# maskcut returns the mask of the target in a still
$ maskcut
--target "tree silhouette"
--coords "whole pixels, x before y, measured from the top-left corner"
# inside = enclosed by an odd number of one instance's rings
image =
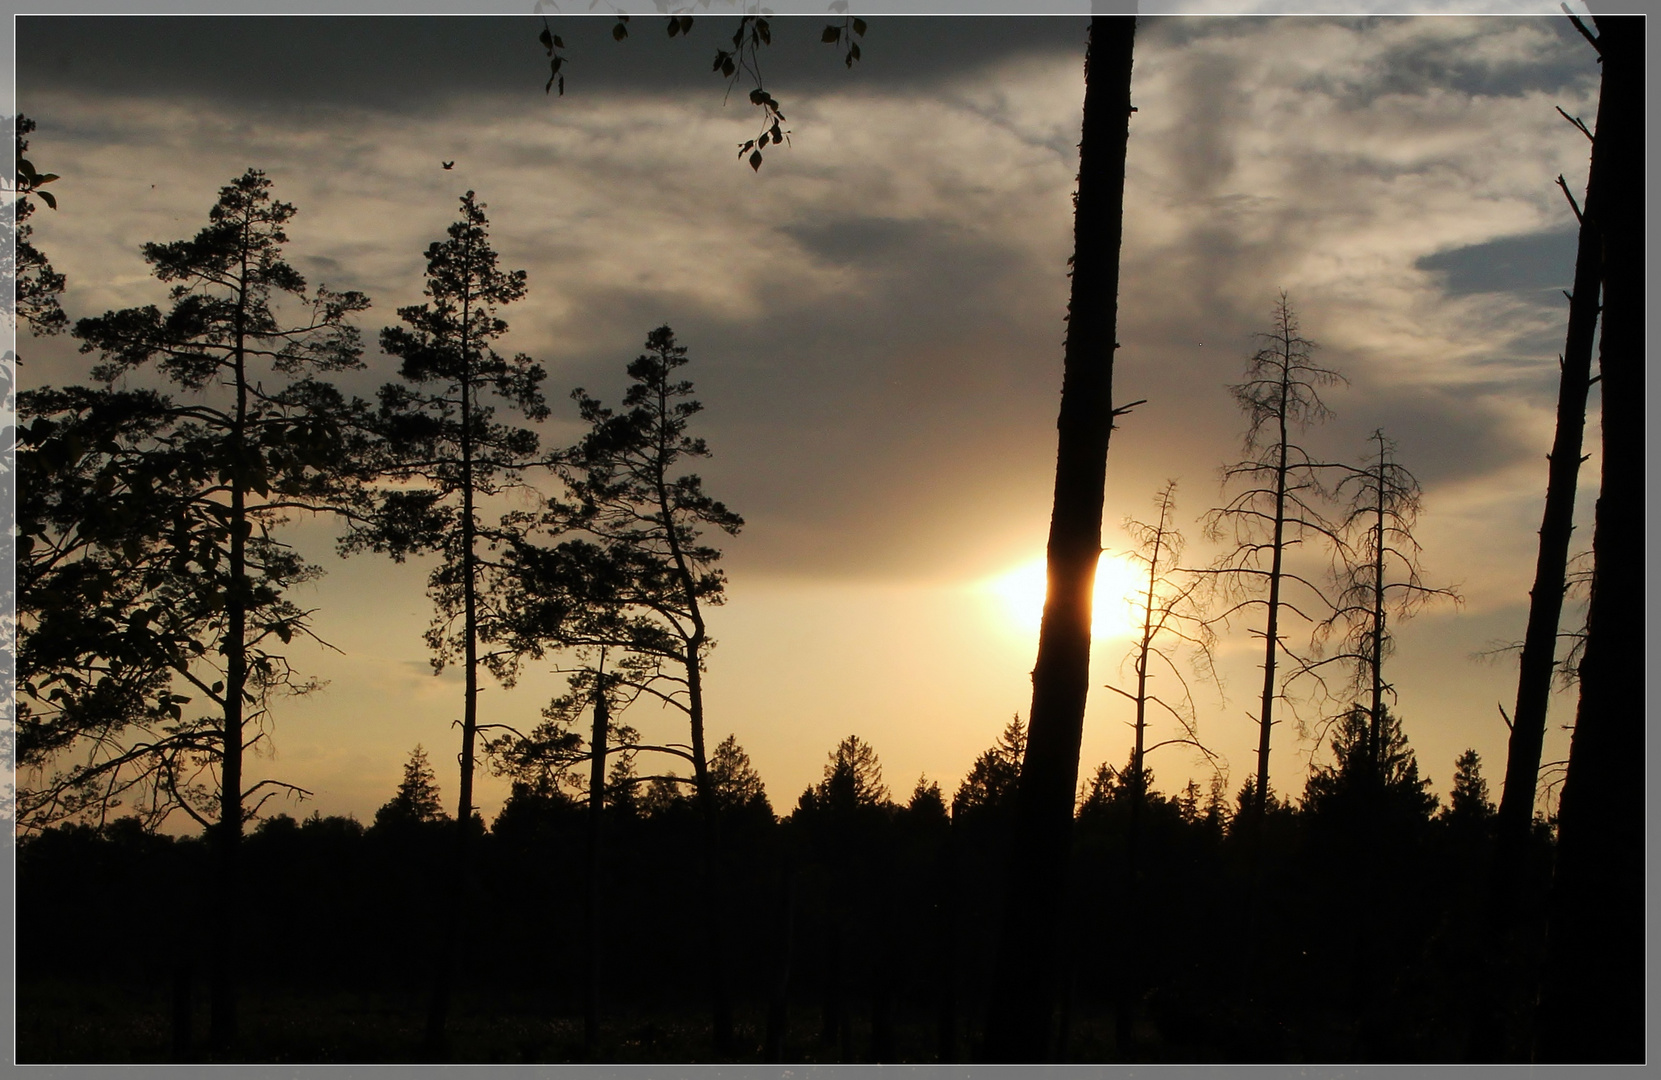
[[[92,376],[108,385],[154,361],[162,374],[197,400],[178,404],[156,398],[155,451],[166,458],[171,496],[163,537],[167,558],[152,561],[148,607],[133,612],[134,618],[163,625],[160,637],[193,642],[183,654],[173,653],[173,672],[213,707],[214,715],[186,718],[174,709],[190,698],[174,697],[165,705],[176,724],[161,737],[88,767],[106,774],[128,768],[147,770],[183,810],[216,837],[220,877],[216,885],[212,1039],[223,1046],[234,1036],[233,955],[241,930],[236,859],[251,796],[291,787],[269,779],[245,785],[242,760],[249,746],[263,739],[269,699],[275,691],[306,692],[317,685],[298,678],[272,646],[309,633],[309,613],[285,598],[286,590],[318,573],[273,535],[289,512],[350,504],[362,462],[347,434],[348,413],[337,390],[309,374],[361,367],[358,333],[346,320],[369,305],[363,294],[318,288],[308,299],[304,280],[282,257],[293,205],[273,201],[265,174],[252,168],[221,190],[204,229],[191,239],[142,248],[158,279],[172,284],[167,314],[153,306],[115,311],[75,324],[82,351],[102,354]],[[303,301],[307,317],[284,323],[273,306],[285,294]],[[203,791],[211,791],[216,807],[201,805]],[[134,536],[135,553],[148,539]]]
[[[1246,381],[1229,388],[1248,420],[1244,459],[1223,469],[1224,485],[1236,489],[1227,502],[1206,515],[1206,535],[1213,540],[1231,540],[1235,546],[1221,557],[1214,573],[1233,603],[1213,620],[1226,623],[1242,610],[1262,608],[1264,629],[1251,631],[1264,641],[1263,679],[1258,724],[1257,767],[1253,790],[1256,801],[1251,813],[1262,813],[1270,796],[1269,763],[1275,704],[1284,694],[1276,679],[1280,654],[1287,651],[1280,620],[1287,610],[1311,622],[1313,618],[1287,597],[1289,586],[1299,585],[1318,602],[1325,603],[1318,588],[1287,565],[1287,552],[1311,535],[1332,535],[1316,502],[1322,491],[1316,472],[1320,465],[1293,437],[1330,415],[1318,392],[1343,380],[1340,375],[1313,362],[1314,342],[1304,338],[1285,292],[1281,293],[1274,314],[1274,330],[1257,335],[1262,346],[1249,361]]]
[[[1136,18],[1099,16],[1092,18],[1085,60],[1085,92],[1075,213],[1075,238],[1058,431],[1057,466],[1046,558],[1048,586],[1034,670],[1028,744],[1017,793],[1014,832],[1008,855],[1005,912],[998,932],[997,965],[986,1032],[986,1056],[995,1062],[1038,1061],[1048,1058],[1050,1022],[1060,984],[1060,914],[1064,903],[1084,711],[1089,685],[1092,590],[1100,550],[1107,448],[1116,414],[1112,394],[1126,152],[1129,132],[1131,70]]]
[[[416,745],[404,767],[404,776],[392,799],[380,807],[375,814],[374,826],[382,830],[403,828],[448,820],[443,810],[436,775],[431,766],[424,746]]]
[[[1386,707],[1376,717],[1370,708],[1357,704],[1345,712],[1332,729],[1331,740],[1334,764],[1314,766],[1307,780],[1303,805],[1310,813],[1356,812],[1356,806],[1374,810],[1383,800],[1412,816],[1428,818],[1437,801],[1428,791],[1429,781],[1419,777],[1416,757],[1401,730],[1400,720]]]
[[[1609,183],[1601,217],[1603,304],[1599,359],[1602,418],[1602,481],[1594,519],[1593,566],[1585,651],[1579,670],[1581,692],[1558,816],[1559,828],[1536,1047],[1539,1061],[1640,1061],[1644,1055],[1644,967],[1633,946],[1644,934],[1644,791],[1645,727],[1644,570],[1645,566],[1644,341],[1644,74],[1643,23],[1639,18],[1599,16],[1593,41],[1603,68],[1594,152],[1606,154]]]
[[[978,756],[951,800],[953,818],[993,811],[1006,812],[1012,808],[1027,740],[1026,726],[1017,713],[1000,734],[994,745]]]
[[[1138,866],[1146,753],[1170,745],[1188,745],[1211,760],[1216,756],[1199,741],[1193,700],[1187,682],[1174,661],[1169,640],[1197,649],[1202,671],[1210,663],[1210,640],[1203,614],[1194,597],[1203,576],[1180,570],[1179,562],[1185,541],[1173,523],[1175,480],[1168,480],[1156,497],[1157,521],[1151,525],[1127,517],[1123,527],[1139,542],[1131,557],[1145,566],[1145,585],[1138,602],[1142,614],[1140,634],[1130,657],[1136,680],[1134,693],[1108,685],[1135,705],[1133,746],[1127,775],[1131,808],[1127,844],[1127,880],[1134,882]],[[1181,735],[1147,746],[1148,704],[1157,706],[1178,723]],[[1155,660],[1178,683],[1182,696],[1169,699],[1148,690]]]
[[[26,155],[29,149],[28,135],[36,130],[36,121],[19,113],[13,122],[16,147],[16,198],[13,205],[14,243],[9,251],[14,288],[10,301],[16,306],[5,310],[15,312],[36,336],[61,333],[68,328],[68,319],[58,300],[66,285],[65,276],[54,269],[48,259],[32,242],[33,226],[28,222],[35,210],[35,198],[56,210],[56,198],[44,186],[59,178],[56,174],[38,172]]]
[[[829,813],[844,813],[885,805],[889,798],[888,787],[883,783],[880,762],[872,746],[854,734],[842,739],[831,753],[821,781],[804,792],[800,802],[802,806]]]
[[[522,482],[522,470],[539,446],[535,432],[494,421],[490,396],[513,406],[534,422],[549,413],[540,388],[546,372],[523,353],[504,359],[491,345],[509,329],[496,312],[526,294],[525,272],[502,270],[490,242],[485,208],[470,190],[461,197],[461,217],[426,252],[426,302],[398,309],[403,325],[384,328],[379,341],[384,352],[402,359],[399,382],[381,388],[376,426],[382,439],[384,485],[372,518],[341,543],[344,551],[372,548],[398,559],[429,552],[440,556],[428,582],[436,613],[425,635],[435,674],[459,660],[464,680],[454,862],[449,884],[455,895],[442,940],[427,1031],[434,1052],[443,1049],[461,922],[465,918],[475,763],[480,643],[499,634],[500,610],[490,605],[490,585],[500,567],[483,556],[511,541],[522,521],[510,513],[496,529],[480,521],[480,502]],[[490,657],[498,675],[510,678],[514,656],[497,654]]]
[[[1489,797],[1487,780],[1482,776],[1480,756],[1474,748],[1469,748],[1456,757],[1454,777],[1450,789],[1449,804],[1444,813],[1444,818],[1449,821],[1485,823],[1495,814],[1495,808]]]
[[[526,648],[610,645],[624,653],[609,676],[624,693],[651,697],[686,716],[690,735],[688,747],[656,746],[689,760],[698,808],[704,823],[700,893],[709,919],[719,920],[719,803],[707,752],[703,681],[707,654],[714,644],[708,633],[704,609],[724,602],[725,577],[717,565],[721,552],[699,539],[707,527],[736,535],[744,519],[704,492],[700,476],[684,471],[687,460],[710,456],[704,439],[687,434],[689,422],[702,408],[689,381],[676,377],[688,354],[667,325],[648,334],[645,349],[626,369],[632,382],[617,413],[579,387],[572,395],[589,430],[578,445],[561,455],[555,465],[570,495],[551,502],[541,524],[554,537],[571,537],[550,548],[522,541],[512,551],[515,636]],[[731,1014],[719,956],[709,960],[715,1044],[724,1051],[731,1043]]]
[[[1393,635],[1387,627],[1391,616],[1401,620],[1436,598],[1460,602],[1456,590],[1425,586],[1419,573],[1420,548],[1412,534],[1422,494],[1416,478],[1395,460],[1395,445],[1378,430],[1372,437],[1377,446],[1376,457],[1364,468],[1350,469],[1336,484],[1335,496],[1348,499],[1347,513],[1337,527],[1338,535],[1356,538],[1345,542],[1334,570],[1337,589],[1334,613],[1317,627],[1317,645],[1336,632],[1343,641],[1337,654],[1305,664],[1300,672],[1317,672],[1328,663],[1348,664],[1352,671],[1351,691],[1367,693],[1371,730],[1366,750],[1382,768],[1384,695],[1395,697],[1394,689],[1383,677],[1384,660],[1393,648]]]

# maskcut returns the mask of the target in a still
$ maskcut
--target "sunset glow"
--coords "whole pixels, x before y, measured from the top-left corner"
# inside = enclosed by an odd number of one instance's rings
[[[1121,556],[1106,552],[1098,563],[1093,598],[1092,638],[1097,640],[1133,638],[1141,628],[1141,592],[1145,587],[1135,564]],[[1040,625],[1046,593],[1046,562],[1040,558],[987,580],[983,587],[1003,600],[1004,616],[1022,633],[1036,638]]]

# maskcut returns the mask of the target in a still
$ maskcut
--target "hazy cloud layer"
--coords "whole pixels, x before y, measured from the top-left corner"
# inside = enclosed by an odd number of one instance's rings
[[[136,250],[198,229],[219,185],[257,165],[297,207],[291,257],[309,277],[372,295],[367,337],[420,295],[423,250],[453,218],[458,194],[471,186],[488,205],[504,264],[530,270],[530,298],[507,312],[511,342],[550,369],[550,443],[574,437],[573,385],[615,401],[647,330],[668,321],[690,348],[714,459],[703,470],[709,487],[750,521],[728,548],[735,589],[786,577],[869,588],[968,581],[1038,555],[1048,515],[1082,83],[1082,20],[872,20],[864,61],[850,72],[810,35],[784,35],[769,63],[794,133],[755,176],[735,155],[756,124],[741,88],[725,108],[706,55],[720,34],[700,19],[694,46],[649,32],[615,46],[603,20],[565,30],[574,64],[566,98],[545,98],[533,20],[21,20],[18,102],[39,121],[34,160],[58,173],[59,212],[37,216],[37,240],[69,278],[72,317],[161,299]],[[1597,72],[1585,44],[1553,19],[1146,19],[1138,33],[1115,397],[1148,401],[1121,422],[1110,453],[1108,523],[1139,513],[1165,477],[1182,477],[1182,512],[1195,516],[1216,500],[1216,468],[1239,454],[1240,417],[1227,392],[1284,287],[1325,362],[1350,380],[1328,396],[1337,418],[1308,437],[1317,454],[1353,460],[1381,426],[1426,485],[1425,562],[1439,580],[1464,582],[1469,615],[1514,617],[1532,562],[1572,254],[1572,219],[1553,178],[1583,187],[1588,145],[1553,109],[1591,116]],[[67,340],[27,343],[27,382],[63,380],[86,366]],[[1450,656],[1472,651],[1475,620],[1421,623]],[[815,727],[784,774],[811,777],[824,753]],[[993,706],[989,732],[1017,707],[1028,657],[1015,659],[1010,703]],[[734,607],[729,646],[782,627],[746,623]],[[351,387],[366,394],[393,372],[379,355]],[[733,703],[758,740],[764,705]],[[338,568],[338,581],[372,590],[370,572]]]

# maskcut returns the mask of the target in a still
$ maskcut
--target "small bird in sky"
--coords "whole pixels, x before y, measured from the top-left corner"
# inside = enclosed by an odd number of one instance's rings
[[[448,170],[452,170],[455,164],[454,159],[450,161],[445,161],[441,162],[443,169]]]

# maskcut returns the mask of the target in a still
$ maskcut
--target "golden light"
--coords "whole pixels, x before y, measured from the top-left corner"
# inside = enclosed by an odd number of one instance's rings
[[[1092,640],[1136,638],[1142,627],[1142,595],[1146,588],[1145,570],[1127,558],[1108,553],[1098,561],[1093,598]],[[1047,570],[1045,559],[1040,558],[983,582],[983,587],[1002,601],[1003,615],[1018,632],[1035,637],[1039,630],[1046,592]]]

